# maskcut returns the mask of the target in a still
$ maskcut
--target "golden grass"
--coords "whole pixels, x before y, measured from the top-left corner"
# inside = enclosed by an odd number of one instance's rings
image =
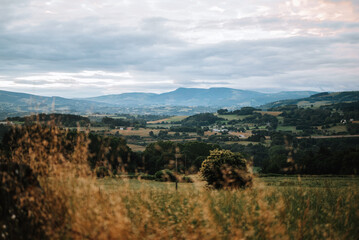
[[[12,161],[29,164],[37,174],[43,192],[35,200],[36,204],[30,212],[41,225],[47,237],[51,239],[356,239],[359,234],[359,197],[358,186],[338,187],[327,186],[319,188],[311,188],[299,185],[279,187],[268,187],[264,181],[256,180],[252,188],[244,190],[207,190],[200,181],[194,184],[179,184],[179,190],[175,192],[173,183],[156,183],[145,181],[122,179],[109,179],[97,180],[90,170],[86,162],[88,157],[86,135],[82,134],[72,143],[73,149],[69,152],[59,130],[55,127],[50,130],[38,128],[39,134],[32,130],[19,141],[12,154]],[[44,135],[53,137],[45,140]]]
[[[132,150],[132,151],[136,152],[137,151],[144,151],[146,148],[146,146],[144,146],[133,144],[127,144]]]
[[[125,130],[115,129],[111,130],[110,133],[113,134],[117,133],[117,132],[122,135],[125,136],[135,135],[143,137],[147,137],[149,136],[149,132],[151,131],[155,134],[157,135],[158,134],[160,130],[156,129],[147,129],[141,128],[137,130],[131,129],[133,128],[129,128]]]

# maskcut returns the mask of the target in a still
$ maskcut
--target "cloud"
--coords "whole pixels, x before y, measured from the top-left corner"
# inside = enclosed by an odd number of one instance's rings
[[[86,1],[11,1],[5,0],[0,11],[0,79],[2,89],[68,96],[89,96],[130,91],[161,92],[181,87],[210,87],[219,86],[252,89],[299,89],[314,90],[323,89],[331,91],[359,89],[357,82],[359,75],[357,64],[359,60],[359,34],[358,3],[354,1],[326,1],[322,0],[310,1],[303,0],[287,1],[276,0],[269,3],[263,0],[230,2],[221,2],[210,0],[193,3],[188,1],[172,2],[158,0],[137,1],[123,1],[105,0],[100,2]]]

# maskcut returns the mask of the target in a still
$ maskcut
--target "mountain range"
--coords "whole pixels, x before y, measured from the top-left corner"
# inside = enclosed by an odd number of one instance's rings
[[[290,91],[275,93],[264,93],[253,91],[228,88],[211,88],[207,89],[197,88],[179,88],[174,91],[159,94],[149,93],[127,93],[101,96],[84,99],[91,101],[111,104],[115,104],[119,106],[168,106],[214,106],[221,107],[225,106],[229,107],[258,106],[271,102],[286,99],[292,99],[308,97],[316,93],[312,91]]]
[[[344,101],[351,99],[358,98],[358,92],[348,92],[352,94],[338,93],[319,93],[311,91],[285,91],[277,93],[264,93],[253,91],[228,88],[212,88],[208,89],[194,88],[180,88],[174,91],[159,94],[151,93],[128,93],[108,95],[79,99],[71,99],[59,97],[48,97],[22,93],[18,93],[0,90],[0,119],[4,116],[9,116],[20,115],[37,112],[54,112],[80,114],[96,113],[115,113],[160,114],[188,115],[199,112],[208,111],[214,111],[223,107],[235,109],[245,106],[251,106],[256,107],[261,106],[265,109],[278,106],[285,104],[294,104],[299,102],[314,101],[313,96],[326,102],[335,101]]]

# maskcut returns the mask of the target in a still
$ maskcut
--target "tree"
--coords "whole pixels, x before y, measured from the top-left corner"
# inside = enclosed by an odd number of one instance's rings
[[[247,162],[243,156],[239,153],[234,153],[228,150],[217,150],[210,151],[210,154],[202,164],[200,171],[203,178],[207,181],[208,185],[212,186],[217,189],[224,188],[245,188],[251,186],[252,182],[252,175],[249,171],[247,166]]]
[[[217,109],[217,113],[220,115],[223,115],[228,114],[228,109],[220,109],[218,111]]]
[[[154,132],[152,131],[150,131],[149,134],[150,137],[154,137]]]

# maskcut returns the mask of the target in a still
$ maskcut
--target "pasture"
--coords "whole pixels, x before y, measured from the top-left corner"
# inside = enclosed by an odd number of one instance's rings
[[[126,136],[134,136],[134,135],[142,137],[147,137],[149,136],[149,132],[151,131],[155,134],[159,134],[157,133],[161,130],[155,129],[150,129],[140,128],[136,130],[132,128],[128,128],[123,130],[117,129],[110,130],[112,134],[116,134],[117,132],[121,135]]]
[[[278,116],[283,112],[279,111],[256,111],[254,112],[261,113],[263,115],[267,114],[273,116],[277,117]]]
[[[236,114],[230,115],[223,115],[215,114],[220,118],[222,118],[228,120],[228,121],[233,120],[242,120],[247,117],[251,115],[234,115]]]

